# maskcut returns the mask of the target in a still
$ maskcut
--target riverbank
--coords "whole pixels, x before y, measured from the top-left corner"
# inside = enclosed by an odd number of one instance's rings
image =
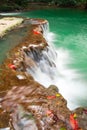
[[[9,56],[4,62],[1,66],[0,71],[0,98],[1,102],[0,117],[0,128],[4,128],[9,126],[9,118],[10,120],[10,127],[14,127],[17,130],[21,127],[28,130],[36,130],[38,129],[43,130],[41,129],[47,130],[48,128],[52,130],[74,130],[76,127],[76,130],[82,130],[80,129],[86,130],[86,122],[87,124],[86,115],[86,108],[79,108],[78,110],[70,111],[67,107],[67,103],[66,101],[59,92],[57,87],[54,85],[52,85],[47,88],[44,88],[47,86],[43,86],[34,80],[33,76],[30,74],[29,70],[34,71],[36,71],[37,67],[37,66],[41,60],[44,56],[43,52],[47,53],[46,54],[50,53],[50,47],[44,37],[44,32],[41,27],[41,24],[43,27],[46,26],[47,22],[46,20],[42,20],[32,19],[26,22],[32,25],[31,26],[26,36],[23,41],[9,52]],[[55,63],[51,62],[45,55],[45,61],[49,63],[49,67],[55,67]],[[42,66],[44,71],[45,68]],[[4,120],[5,118],[5,121],[1,121]],[[4,112],[6,111],[7,113]]]
[[[4,36],[6,33],[8,31],[16,27],[22,23],[23,22],[23,18],[9,17],[4,17],[6,18],[1,18],[0,21],[0,37]]]

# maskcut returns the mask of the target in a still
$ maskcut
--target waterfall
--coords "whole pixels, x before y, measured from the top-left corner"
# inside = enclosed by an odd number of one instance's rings
[[[24,59],[24,64],[27,64],[24,66],[28,66],[26,68],[27,72],[31,74],[34,78],[35,80],[44,85],[47,87],[52,84],[53,84],[53,79],[54,81],[57,75],[57,68],[56,68],[57,66],[56,65],[57,53],[55,49],[55,48],[52,43],[53,41],[53,33],[50,33],[49,30],[49,23],[47,22],[41,25],[39,25],[41,28],[43,33],[43,37],[44,36],[46,40],[48,45],[43,49],[40,48],[43,48],[44,44],[45,43],[41,43],[37,45],[32,44],[28,44],[30,45],[26,48],[27,47],[23,47],[23,54],[25,58],[24,57],[25,61]],[[47,81],[45,82],[44,80],[46,79]],[[51,37],[50,39],[48,38]],[[52,41],[51,39],[52,37]]]
[[[37,66],[36,67],[31,69],[29,68],[27,68],[27,70],[30,74],[31,72],[31,74],[35,79],[36,80],[40,83],[48,87],[51,83],[52,85],[52,79],[53,81],[55,76],[56,78],[56,67],[55,60],[57,55],[55,51],[54,53],[50,48],[51,47],[47,47],[46,49],[41,52],[40,53],[37,49],[30,53],[33,53],[31,54],[28,53],[28,56],[31,56],[34,61],[36,61]],[[47,80],[50,82],[45,81]]]
[[[49,23],[47,22],[45,23],[40,25],[41,28],[43,32],[43,35],[46,39],[47,37],[48,32],[49,34]]]
[[[26,57],[24,62],[25,62],[27,67],[26,70],[29,73],[34,77],[34,79],[46,87],[48,87],[53,84],[57,86],[59,89],[59,91],[67,101],[69,109],[74,109],[80,106],[81,106],[81,104],[80,102],[78,103],[79,98],[84,97],[82,94],[83,92],[84,94],[84,90],[80,88],[80,87],[82,83],[80,81],[78,84],[78,80],[80,76],[77,70],[71,69],[67,66],[72,62],[71,53],[69,52],[70,51],[63,48],[57,48],[54,46],[54,42],[56,38],[54,33],[48,31],[49,29],[49,25],[48,24],[44,24],[43,26],[42,24],[43,31],[44,33],[43,34],[48,44],[44,49],[40,49],[42,46],[43,48],[43,43],[41,43],[38,45],[32,45],[34,44],[29,45],[27,49],[25,47],[24,52],[25,57]]]
[[[29,48],[31,49],[27,49],[25,52],[26,58],[27,56],[27,61],[29,60],[29,56],[33,61],[35,61],[36,66],[34,67],[30,67],[30,66],[26,69],[28,73],[30,73],[34,78],[34,79],[46,87],[48,87],[52,84],[54,84],[58,86],[60,85],[58,85],[59,79],[59,77],[62,75],[59,69],[62,67],[59,67],[61,63],[58,62],[61,62],[57,59],[60,58],[58,53],[61,53],[57,51],[59,50],[56,50],[54,45],[53,43],[55,39],[55,34],[51,32],[49,32],[49,24],[48,22],[45,24],[40,25],[40,27],[41,27],[43,31],[43,35],[45,38],[48,44],[48,45],[44,50],[40,51],[39,47],[42,46],[42,43],[38,45],[32,45],[34,44],[29,45]],[[65,63],[64,59],[63,60]]]

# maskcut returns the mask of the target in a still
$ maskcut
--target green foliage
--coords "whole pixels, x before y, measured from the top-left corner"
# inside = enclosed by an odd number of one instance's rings
[[[0,8],[1,11],[12,11],[13,10],[13,6],[11,6],[4,4],[6,5],[2,5]]]
[[[86,8],[87,8],[87,0],[4,0],[0,2],[0,10],[3,11],[12,11],[16,9],[19,10],[17,9],[22,9],[27,7],[27,4],[28,6],[30,2],[37,2],[35,3],[40,2],[41,2],[49,4],[50,2],[50,5],[57,5],[65,7],[69,6],[67,7],[72,6],[78,6],[76,7],[80,6]]]
[[[15,3],[21,6],[26,6],[28,2],[27,0],[15,0]]]
[[[75,0],[57,0],[59,5],[68,6],[72,6],[70,5],[74,6],[76,3],[76,1]]]
[[[8,4],[3,4],[2,6],[1,4],[0,11],[10,11],[19,10],[20,8],[21,7],[16,4],[10,4],[12,5]]]
[[[54,3],[59,5],[60,6],[83,6],[81,5],[87,6],[87,0],[51,0],[51,3]]]
[[[86,4],[87,2],[87,0],[76,0],[76,3],[77,5],[82,4]]]

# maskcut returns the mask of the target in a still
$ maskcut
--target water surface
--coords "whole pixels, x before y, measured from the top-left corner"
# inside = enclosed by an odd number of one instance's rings
[[[20,29],[15,29],[11,31],[8,33],[7,32],[7,36],[6,34],[3,38],[0,38],[0,64],[3,63],[4,59],[8,56],[9,56],[9,50],[11,49],[21,42],[22,42],[23,37],[26,35],[27,29],[28,28],[18,28]]]

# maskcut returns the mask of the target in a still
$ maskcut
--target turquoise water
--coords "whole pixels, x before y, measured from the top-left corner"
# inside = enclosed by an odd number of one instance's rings
[[[68,106],[73,108],[77,106],[83,106],[87,106],[87,64],[87,11],[78,10],[70,9],[50,9],[46,10],[41,10],[26,12],[17,14],[20,16],[28,17],[33,18],[43,18],[49,20],[50,30],[52,32],[54,39],[54,44],[58,53],[58,58],[57,63],[59,64],[58,69],[59,72],[61,76],[58,76],[58,81],[57,85],[60,87],[60,91],[65,97],[68,101],[72,103],[72,105],[68,104],[70,105]],[[7,48],[3,48],[3,41],[0,41],[0,48],[6,49]],[[73,104],[76,105],[76,106],[73,106]],[[11,15],[13,14],[8,14]]]
[[[14,47],[19,43],[21,42],[23,38],[26,34],[26,29],[27,31],[26,27],[25,29],[20,28],[12,31],[11,31],[5,36],[1,39],[0,40],[0,65],[6,57],[10,55],[8,54],[10,49]]]

